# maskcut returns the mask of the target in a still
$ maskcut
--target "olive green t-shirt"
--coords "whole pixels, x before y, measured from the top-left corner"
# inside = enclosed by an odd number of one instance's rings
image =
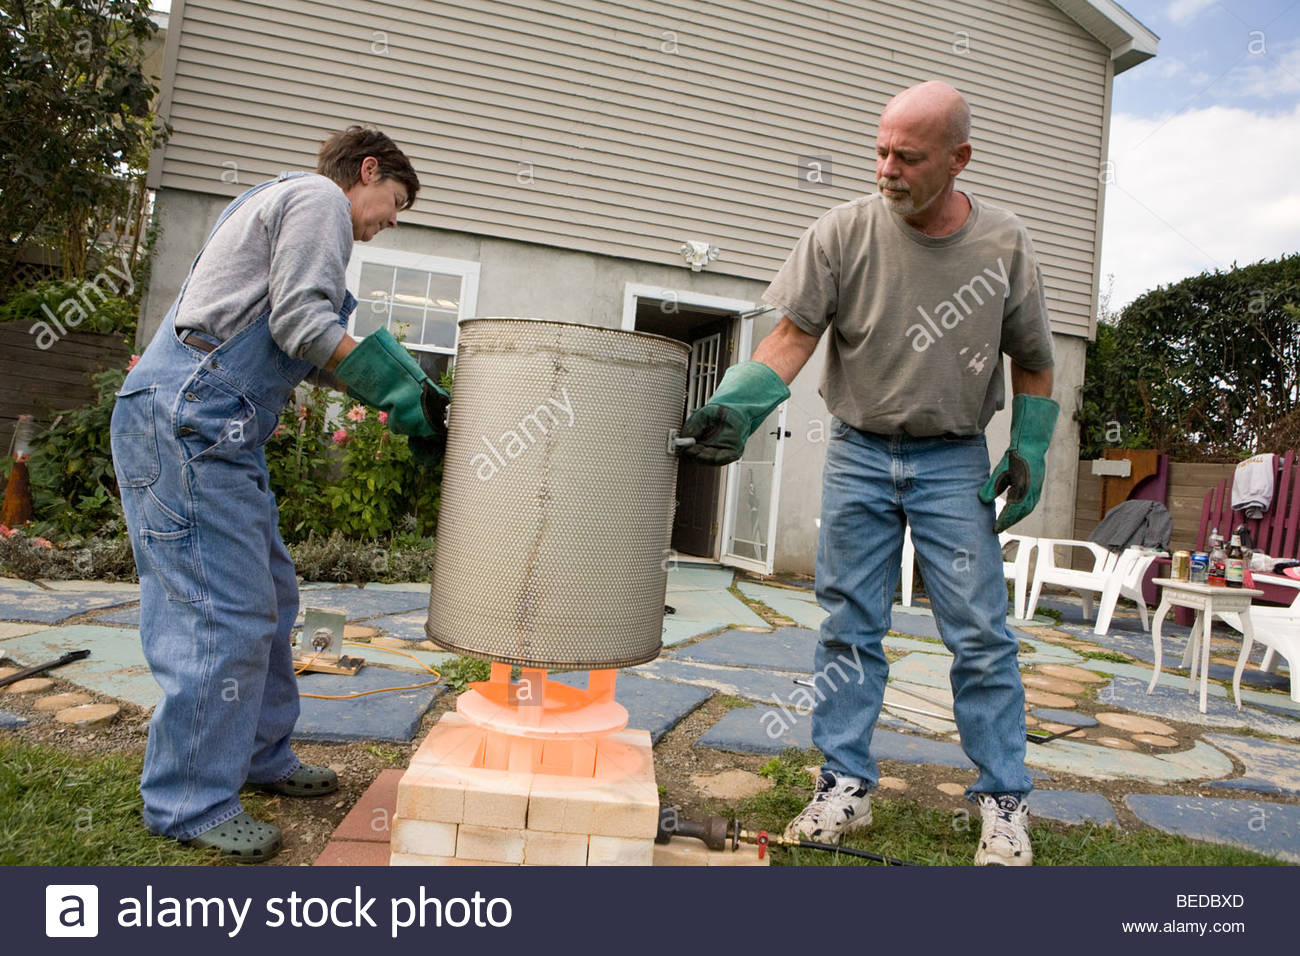
[[[1053,366],[1052,340],[1039,267],[1027,231],[1014,214],[970,196],[971,213],[957,233],[932,238],[910,227],[875,194],[833,207],[806,231],[762,297],[806,333],[817,336],[831,330],[820,392],[833,416],[863,431],[919,437],[980,434],[1005,399],[1002,353],[1030,371]]]

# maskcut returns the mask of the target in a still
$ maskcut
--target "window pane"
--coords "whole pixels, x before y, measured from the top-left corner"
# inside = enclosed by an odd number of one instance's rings
[[[428,295],[431,307],[459,313],[462,281],[461,276],[438,273],[432,274]]]
[[[431,346],[449,348],[454,347],[456,341],[457,325],[457,314],[442,311],[430,310],[426,318],[423,343]]]
[[[397,304],[421,308],[425,307],[430,275],[429,271],[404,268],[397,268],[396,273],[394,292],[395,303]]]
[[[394,305],[391,311],[391,316],[389,327],[391,332],[399,341],[409,344],[420,344],[423,325],[423,309],[408,306]]]
[[[363,262],[359,282],[359,288],[355,296],[359,299],[370,299],[387,300],[391,294],[395,271],[394,267],[370,262]]]
[[[354,330],[353,334],[357,337],[363,337],[378,329],[386,326],[388,315],[387,303],[374,301],[361,301],[354,315]]]

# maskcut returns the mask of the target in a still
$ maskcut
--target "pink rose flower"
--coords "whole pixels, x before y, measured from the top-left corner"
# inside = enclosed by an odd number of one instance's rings
[[[132,353],[130,357],[127,367],[128,372],[134,369],[140,360],[141,355]]]
[[[40,547],[48,549],[52,549],[53,545],[50,541],[42,537],[36,537],[32,539],[33,543]]]
[[[360,405],[355,405],[346,413],[346,417],[350,420],[358,423],[364,421],[366,417],[366,408]]]
[[[388,420],[388,413],[383,411],[378,413],[378,420],[381,425],[386,425]]]
[[[281,436],[284,432],[285,428],[283,424],[278,424],[273,433],[273,438],[277,438]]]
[[[350,437],[349,433],[345,429],[341,428],[333,432],[332,439],[335,444],[341,446],[346,444]]]
[[[297,417],[300,422],[305,422],[308,416],[308,408],[306,404],[299,404],[297,411]]]
[[[8,538],[9,537],[16,533],[15,530],[5,525],[0,524],[0,537]]]

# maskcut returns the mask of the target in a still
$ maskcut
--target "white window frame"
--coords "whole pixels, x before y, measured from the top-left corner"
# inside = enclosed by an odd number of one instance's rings
[[[378,247],[361,247],[357,245],[354,249],[347,268],[346,279],[349,289],[359,289],[361,269],[365,263],[459,276],[461,281],[456,337],[451,347],[444,347],[406,342],[401,343],[409,350],[454,356],[459,337],[459,322],[477,315],[477,296],[481,263]],[[348,321],[348,334],[354,335],[356,311]]]

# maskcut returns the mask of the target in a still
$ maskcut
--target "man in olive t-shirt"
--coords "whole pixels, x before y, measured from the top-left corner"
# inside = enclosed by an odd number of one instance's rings
[[[1017,643],[1006,625],[1006,592],[997,534],[1032,511],[1041,491],[1046,450],[1059,410],[1052,399],[1052,342],[1039,268],[1026,231],[1013,214],[953,188],[971,156],[969,107],[949,85],[931,81],[898,93],[882,112],[877,143],[877,194],[837,206],[808,228],[763,297],[784,316],[748,361],[730,369],[710,401],[689,418],[681,434],[697,441],[683,453],[705,463],[724,464],[739,457],[747,438],[781,401],[823,334],[830,333],[821,391],[833,418],[825,465],[816,586],[819,603],[828,612],[817,648],[813,742],[826,757],[812,802],[788,825],[786,838],[830,843],[871,822],[869,795],[880,774],[869,749],[889,670],[880,642],[890,625],[905,525],[909,525],[943,643],[952,651],[953,710],[965,751],[981,773],[966,795],[979,801],[983,824],[976,864],[1029,865],[1033,857],[1027,830],[1024,694],[1017,666]],[[1010,448],[991,475],[983,430],[1003,401],[1002,354],[1010,356],[1013,411]],[[993,498],[1005,492],[1007,504],[995,522]]]

